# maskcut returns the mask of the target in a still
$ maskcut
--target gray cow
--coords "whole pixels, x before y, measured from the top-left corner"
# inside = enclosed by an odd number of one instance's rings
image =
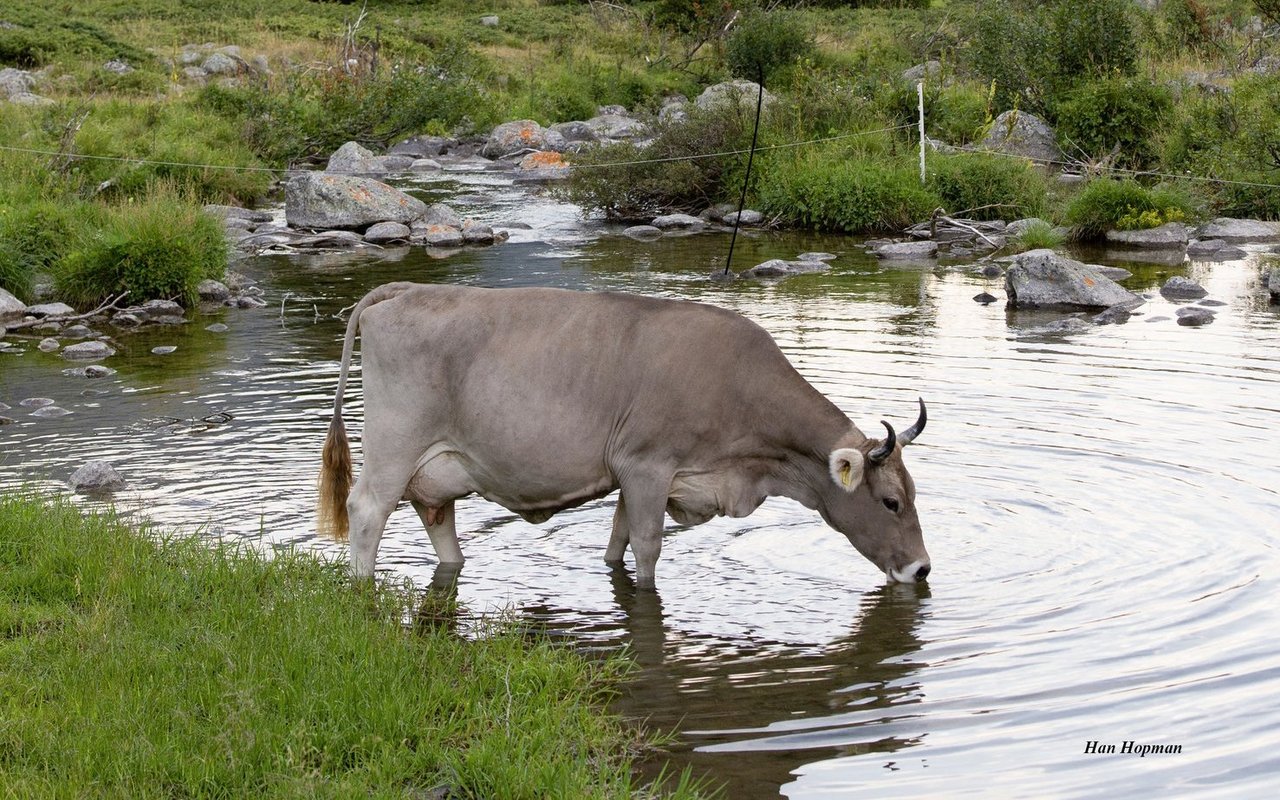
[[[898,435],[888,423],[885,440],[872,440],[796,372],[765,330],[734,312],[694,302],[552,289],[498,289],[394,283],[375,288],[354,307],[346,332],[338,385],[320,473],[319,529],[341,540],[350,529],[352,570],[357,578],[371,577],[386,520],[402,498],[412,502],[442,563],[463,562],[455,528],[454,501],[476,493],[534,522],[621,489],[605,560],[619,563],[630,543],[639,588],[653,589],[665,512],[682,525],[700,524],[717,515],[748,516],[769,496],[787,496],[816,511],[894,582],[923,580],[931,570],[915,506],[915,487],[900,453],[926,426],[923,400],[916,423]],[[353,490],[351,456],[341,413],[356,331],[362,334],[364,401],[363,471]]]

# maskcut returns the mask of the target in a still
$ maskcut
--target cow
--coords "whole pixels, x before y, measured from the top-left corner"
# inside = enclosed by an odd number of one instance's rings
[[[747,517],[769,496],[786,496],[815,511],[894,583],[925,580],[931,568],[915,506],[916,488],[902,460],[902,449],[923,431],[928,416],[921,398],[917,422],[899,434],[885,421],[886,437],[870,439],[795,370],[765,329],[736,313],[707,304],[618,293],[538,288],[485,288],[400,282],[376,287],[355,305],[346,329],[338,382],[319,480],[318,530],[340,540],[349,536],[353,577],[371,579],[385,522],[399,502],[408,499],[422,520],[440,563],[458,565],[464,560],[455,529],[455,501],[475,493],[535,523],[620,489],[604,560],[620,564],[628,544],[634,556],[636,587],[653,590],[666,513],[681,525],[696,525],[718,515]],[[353,488],[351,455],[341,412],[357,331],[361,336],[364,397],[363,469]]]

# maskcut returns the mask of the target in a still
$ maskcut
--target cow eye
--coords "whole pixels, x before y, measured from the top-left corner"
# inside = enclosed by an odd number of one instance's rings
[[[891,512],[895,514],[899,512],[900,508],[900,504],[898,500],[893,498],[885,498],[882,502],[885,507]]]

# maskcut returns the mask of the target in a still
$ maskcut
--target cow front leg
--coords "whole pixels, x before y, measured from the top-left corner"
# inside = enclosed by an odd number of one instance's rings
[[[620,563],[624,560],[625,551],[630,539],[626,518],[625,501],[620,492],[617,502],[613,519],[613,525],[610,540],[603,560],[610,564]]]
[[[380,496],[369,488],[370,481],[358,480],[347,502],[350,525],[349,530],[349,546],[351,566],[353,577],[358,580],[371,580],[375,569],[377,552],[387,520],[399,501],[399,493]]]
[[[412,504],[427,531],[438,560],[441,564],[460,565],[465,561],[461,551],[456,531],[454,501],[449,501],[439,506],[430,506],[415,500]]]
[[[655,578],[656,564],[660,556],[665,508],[670,480],[647,480],[624,490],[626,501],[624,515],[630,546],[635,559],[637,588],[643,590],[654,590],[656,586]]]

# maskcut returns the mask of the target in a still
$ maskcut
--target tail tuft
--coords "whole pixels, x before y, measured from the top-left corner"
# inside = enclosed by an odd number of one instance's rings
[[[330,537],[338,541],[345,541],[348,535],[349,523],[346,503],[353,481],[353,470],[350,450],[342,418],[340,412],[335,414],[329,428],[323,448],[322,466],[318,480],[318,491],[319,495],[317,521],[317,530],[321,535]]]

